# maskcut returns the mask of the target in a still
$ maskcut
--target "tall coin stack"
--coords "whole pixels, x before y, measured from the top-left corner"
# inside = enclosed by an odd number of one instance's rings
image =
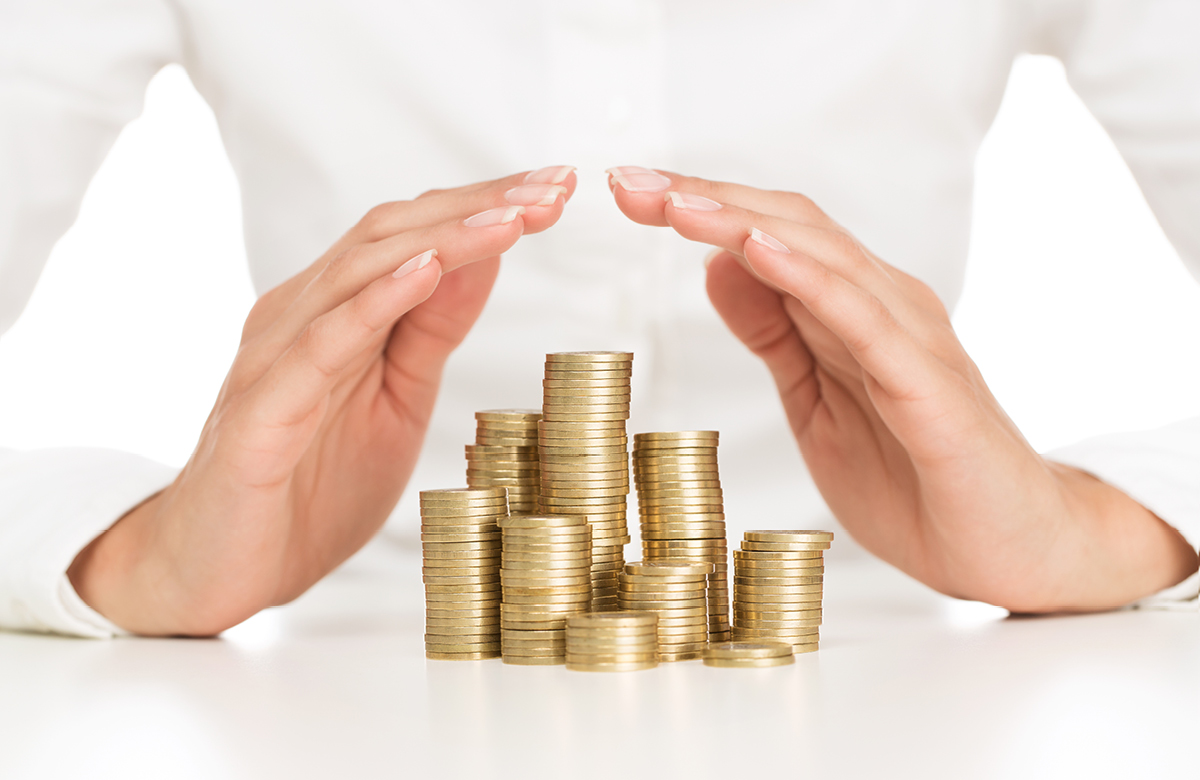
[[[650,611],[658,613],[658,639],[659,659],[664,662],[688,660],[700,658],[707,644],[708,627],[706,588],[708,576],[715,569],[711,563],[686,561],[658,560],[627,564],[621,574],[619,603],[621,611]]]
[[[734,617],[733,634],[736,640],[761,641],[773,640],[792,643],[796,654],[818,650],[822,610],[824,551],[830,548],[834,534],[827,531],[747,531],[740,550],[734,550]]]
[[[500,571],[501,535],[496,522],[507,514],[506,492],[503,488],[455,489],[421,491],[420,495],[423,572],[426,594],[426,656],[431,659],[472,660],[497,657],[501,652]]]
[[[508,491],[509,513],[514,514],[534,514],[538,511],[539,473],[537,442],[537,425],[542,413],[537,410],[508,409],[476,412],[476,444],[466,446],[467,468],[467,484],[471,487],[505,487]]]
[[[566,653],[566,620],[571,615],[589,611],[591,602],[591,550],[590,529],[584,516],[522,516],[510,515],[499,520],[503,543],[500,572],[503,599],[500,607],[502,659],[505,663],[527,665],[564,664]]]
[[[633,470],[638,499],[644,560],[679,559],[709,562],[715,567],[707,588],[709,641],[720,642],[730,639],[728,565],[725,520],[717,460],[718,431],[687,431],[643,433],[634,435]]]
[[[629,612],[592,613],[572,616],[566,620],[566,665],[568,670],[583,671],[633,671],[653,668],[658,665],[657,642],[658,614],[650,612]]]
[[[626,497],[629,491],[628,446],[625,423],[629,415],[632,352],[571,352],[547,354],[543,386],[543,418],[539,424],[540,504],[542,513],[585,517],[592,531],[592,612],[617,610],[617,582],[624,562],[624,545],[630,541],[626,516]]]

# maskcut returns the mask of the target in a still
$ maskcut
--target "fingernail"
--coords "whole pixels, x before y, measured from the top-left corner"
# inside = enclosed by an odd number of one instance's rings
[[[519,186],[507,190],[504,194],[504,199],[510,203],[525,206],[549,206],[554,204],[560,195],[565,195],[567,188],[560,185],[538,183]]]
[[[425,267],[437,254],[436,249],[430,249],[412,258],[404,263],[393,273],[393,277],[399,279]]]
[[[708,211],[713,211],[721,209],[722,205],[717,202],[704,197],[692,194],[682,193],[672,191],[665,194],[664,199],[669,201],[675,209],[685,210]]]
[[[464,225],[471,227],[480,227],[504,225],[512,222],[517,216],[525,213],[525,207],[518,205],[503,207],[498,207],[481,212],[464,220]]]
[[[788,247],[773,237],[763,232],[756,228],[752,228],[750,238],[760,244],[776,251],[783,253],[790,253]]]
[[[708,268],[718,255],[719,255],[725,251],[719,247],[710,251],[705,257],[703,261],[703,266],[707,271]]]
[[[572,171],[577,170],[572,166],[553,166],[543,168],[530,172],[524,179],[524,184],[532,184],[536,183],[545,184],[561,184]]]
[[[631,192],[661,192],[670,186],[671,182],[669,178],[649,169],[635,166],[612,167],[606,171],[624,190]]]

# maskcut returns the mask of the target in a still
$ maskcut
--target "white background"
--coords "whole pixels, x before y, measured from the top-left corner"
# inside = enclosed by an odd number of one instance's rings
[[[1043,450],[1103,432],[1151,427],[1200,413],[1200,288],[1184,270],[1107,137],[1070,90],[1056,60],[1028,56],[1017,62],[1002,109],[979,157],[974,229],[965,294],[954,318],[957,330],[1003,404],[1036,448]],[[178,466],[186,460],[236,347],[240,325],[253,300],[242,245],[237,187],[211,113],[178,66],[171,66],[151,82],[144,115],[125,130],[86,196],[77,224],[58,244],[27,311],[0,343],[0,447],[102,446],[128,450]]]

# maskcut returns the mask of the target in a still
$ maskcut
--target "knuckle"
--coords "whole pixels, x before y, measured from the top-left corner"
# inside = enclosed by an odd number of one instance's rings
[[[402,202],[388,202],[372,207],[363,217],[359,223],[360,230],[367,236],[367,240],[376,240],[390,233],[390,227],[394,224],[396,215],[402,206]]]

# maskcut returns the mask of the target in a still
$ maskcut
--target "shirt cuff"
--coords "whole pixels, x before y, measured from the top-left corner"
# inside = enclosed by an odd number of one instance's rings
[[[1192,418],[1154,430],[1104,435],[1046,453],[1048,459],[1083,470],[1126,493],[1181,533],[1193,548],[1200,548],[1200,418]],[[1200,611],[1200,574],[1195,574],[1182,582],[1130,605],[1134,608],[1146,608]]]
[[[0,628],[106,638],[127,633],[84,603],[66,578],[66,571],[80,551],[130,510],[171,483],[178,471],[129,453],[92,449],[64,449],[24,452],[0,451]]]

